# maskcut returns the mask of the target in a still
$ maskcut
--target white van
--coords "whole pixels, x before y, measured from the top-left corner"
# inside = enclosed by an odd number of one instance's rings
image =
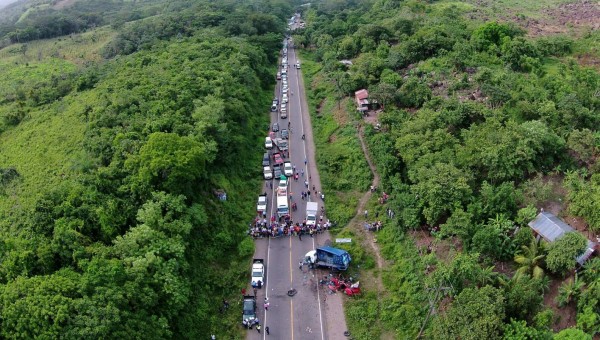
[[[273,143],[270,137],[266,137],[265,140],[265,148],[268,149],[272,149],[273,147]]]

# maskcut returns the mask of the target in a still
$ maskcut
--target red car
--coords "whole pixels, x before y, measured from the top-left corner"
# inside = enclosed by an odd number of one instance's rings
[[[278,166],[284,163],[284,161],[280,153],[274,153],[273,155],[274,163],[277,167]]]

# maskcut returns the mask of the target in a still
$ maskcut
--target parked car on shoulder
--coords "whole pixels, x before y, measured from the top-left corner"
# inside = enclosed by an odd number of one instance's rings
[[[270,157],[269,152],[265,152],[263,156],[263,158],[262,165],[265,166],[269,166],[270,164]]]
[[[270,166],[264,166],[263,169],[263,176],[265,180],[269,180],[273,179],[273,173]]]
[[[274,148],[273,147],[273,143],[271,138],[270,137],[266,137],[265,140],[265,148],[270,149]]]
[[[273,123],[272,127],[272,131],[274,132],[278,132],[279,130],[279,125],[276,121],[275,123]]]
[[[258,196],[257,205],[257,214],[262,215],[264,214],[262,213],[266,213],[268,203],[268,199],[266,194],[262,194]]]
[[[242,321],[245,325],[246,324],[253,321],[256,317],[256,298],[253,296],[248,295],[243,297],[243,308]]]

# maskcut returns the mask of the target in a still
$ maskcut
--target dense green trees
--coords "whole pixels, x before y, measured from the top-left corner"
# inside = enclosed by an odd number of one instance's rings
[[[598,134],[600,102],[596,93],[600,82],[598,71],[576,62],[578,42],[569,37],[559,36],[531,38],[516,24],[471,20],[479,11],[468,6],[377,0],[369,4],[350,1],[326,1],[306,11],[307,28],[298,33],[298,38],[323,66],[319,75],[324,79],[345,79],[344,86],[337,86],[337,92],[352,96],[355,90],[367,87],[372,98],[384,104],[385,110],[377,116],[382,130],[366,129],[371,154],[375,159],[382,177],[381,186],[392,197],[385,207],[393,209],[397,217],[389,222],[402,230],[427,229],[435,240],[419,236],[419,242],[428,242],[427,253],[421,257],[428,264],[421,293],[434,300],[436,287],[450,287],[440,311],[427,331],[439,338],[466,338],[460,329],[483,330],[478,337],[551,338],[552,319],[540,327],[537,321],[549,280],[557,280],[574,269],[582,244],[570,235],[551,244],[534,241],[527,223],[534,218],[542,206],[563,207],[562,213],[583,217],[592,231],[600,228],[598,209]],[[493,300],[496,305],[489,315],[498,314],[492,329],[475,314],[468,320],[459,320],[453,309],[465,301],[459,301],[461,292],[479,290],[490,284],[502,298]],[[596,332],[598,311],[590,297],[597,285],[592,280],[581,287],[578,302],[578,327],[590,333]],[[397,322],[423,325],[426,321],[412,317]],[[561,184],[566,188],[568,204],[563,204]],[[352,59],[352,66],[341,66],[340,59]],[[451,249],[449,256],[446,249],[434,252],[439,243]],[[393,261],[399,261],[401,254],[386,254]],[[401,273],[393,272],[402,283],[405,278]]]
[[[119,3],[110,8],[105,2],[79,2],[57,15],[71,18],[95,6],[103,21],[69,30],[76,31],[111,22],[118,34],[105,48],[105,57],[121,56],[37,82],[28,92],[20,88],[0,101],[0,110],[7,111],[5,105],[17,105],[35,117],[71,114],[76,125],[70,133],[79,134],[76,145],[63,145],[74,161],[68,175],[48,164],[47,176],[62,176],[58,185],[35,193],[32,205],[21,204],[1,211],[0,238],[0,338],[191,338],[207,338],[213,331],[223,337],[237,338],[238,313],[219,314],[218,307],[222,298],[232,298],[238,291],[235,287],[247,270],[245,259],[252,253],[253,246],[244,236],[245,221],[255,213],[249,203],[258,184],[253,170],[260,154],[260,140],[268,119],[265,109],[271,98],[274,67],[290,8],[288,3],[275,0],[254,2],[175,2],[164,6],[158,1],[137,4]],[[23,180],[20,169],[2,164],[0,190],[19,188]],[[27,116],[3,115],[3,129],[18,132]],[[45,22],[47,12],[42,12],[14,26],[13,32]],[[228,200],[221,203],[213,193],[220,188],[228,192]],[[66,32],[49,25],[48,36]],[[2,192],[2,207],[12,206]],[[68,24],[59,20],[52,25]]]
[[[439,320],[434,326],[433,331],[433,337],[443,339],[457,338],[464,339],[480,339],[485,338],[496,339],[500,338],[503,322],[505,316],[503,296],[501,291],[490,286],[486,286],[480,289],[470,288],[466,289],[460,293],[448,311]]]
[[[558,274],[565,274],[566,272],[574,269],[576,264],[574,260],[577,256],[581,255],[586,246],[587,242],[586,238],[578,232],[569,232],[554,242],[549,247],[548,254],[546,258],[546,264],[549,270]]]

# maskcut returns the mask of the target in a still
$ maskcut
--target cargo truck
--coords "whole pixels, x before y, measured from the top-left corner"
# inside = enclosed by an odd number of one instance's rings
[[[318,208],[318,203],[316,202],[307,202],[306,205],[306,224],[310,226],[314,226],[316,224]]]
[[[312,267],[316,267],[320,266],[342,271],[348,269],[351,258],[348,252],[343,250],[327,246],[318,248],[309,252],[305,256],[305,263]]]

